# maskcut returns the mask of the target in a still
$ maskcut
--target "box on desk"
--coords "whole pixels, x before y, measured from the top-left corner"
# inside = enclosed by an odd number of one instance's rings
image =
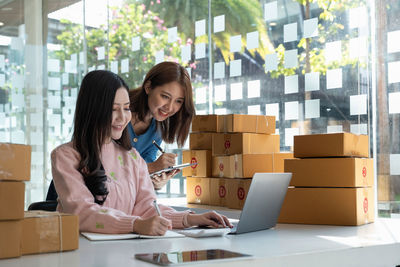
[[[360,157],[369,158],[369,152],[368,135],[357,135],[349,133],[334,133],[332,134],[322,134],[304,135],[294,136],[294,157],[298,158],[319,157]]]
[[[25,186],[24,182],[12,181],[0,181],[0,220],[9,220],[24,219],[24,210],[25,190]]]
[[[198,164],[193,166],[186,168],[183,169],[182,175],[185,177],[191,176],[192,177],[210,177],[211,175],[211,150],[188,150],[190,151],[185,150],[187,151],[182,151],[182,161],[185,163],[192,163],[196,162]]]
[[[227,186],[227,207],[233,209],[242,209],[244,205],[250,186],[251,182],[251,179],[225,179]]]
[[[221,206],[228,206],[228,190],[227,185],[228,181],[225,181],[228,179],[220,178],[211,178],[210,181],[210,205]]]
[[[278,135],[257,134],[253,133],[234,133],[230,134],[216,133],[212,133],[212,152],[213,156],[223,155],[246,154],[251,154],[274,153],[280,151],[280,136]]]
[[[230,133],[255,133],[270,134],[274,134],[276,130],[276,122],[274,116],[256,115],[228,114],[230,115],[218,115],[217,120],[217,132]]]
[[[199,204],[203,204],[208,205],[210,202],[210,178],[187,177],[186,177],[187,195],[187,203]]]
[[[0,259],[18,257],[21,255],[21,241],[22,225],[21,220],[10,220],[6,221],[0,221]]]
[[[30,181],[31,164],[31,146],[27,145],[6,143],[0,143],[0,180],[23,181]]]
[[[217,115],[212,114],[210,115],[196,115],[193,117],[192,124],[192,132],[216,132],[218,128],[217,125]]]
[[[190,133],[189,144],[189,148],[192,150],[211,150],[212,148],[212,137],[213,133]]]
[[[373,187],[366,187],[364,188],[288,188],[288,190],[282,207],[278,222],[283,223],[316,224],[339,225],[359,225],[374,222],[374,191]]]
[[[293,175],[290,184],[291,186],[310,187],[366,187],[374,185],[373,166],[373,159],[361,158],[305,158],[301,159],[291,159],[285,160],[285,172],[291,172]]]
[[[79,245],[79,221],[77,215],[68,214],[56,212],[38,211],[27,211],[22,222],[22,229],[21,252],[23,255],[30,254],[34,254],[51,252],[66,251],[78,249]]]

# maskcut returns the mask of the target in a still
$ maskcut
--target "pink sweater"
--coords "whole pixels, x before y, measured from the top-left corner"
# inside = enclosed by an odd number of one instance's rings
[[[127,151],[113,141],[111,143],[103,145],[101,153],[101,161],[105,170],[108,179],[106,183],[109,193],[106,200],[102,206],[94,202],[94,197],[85,185],[83,177],[78,170],[80,155],[73,147],[72,142],[61,145],[51,153],[53,179],[58,196],[58,202],[57,211],[78,214],[80,223],[80,231],[84,231],[104,233],[127,233],[132,232],[134,220],[139,217],[145,219],[153,216],[157,214],[152,202],[156,197],[148,172],[147,165],[137,151],[133,148],[129,151]],[[183,217],[188,212],[178,212],[171,208],[166,206],[160,205],[160,209],[163,216],[171,220],[173,228],[183,228]]]

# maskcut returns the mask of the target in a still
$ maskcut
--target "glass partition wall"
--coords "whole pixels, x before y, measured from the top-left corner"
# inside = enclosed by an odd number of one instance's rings
[[[183,65],[190,73],[194,90],[194,100],[197,114],[225,114],[230,113],[275,115],[277,123],[276,133],[281,135],[281,150],[292,151],[293,135],[317,133],[350,132],[358,134],[369,134],[371,153],[375,160],[378,211],[380,216],[391,217],[399,216],[400,190],[400,134],[399,130],[400,98],[400,24],[397,15],[400,5],[397,1],[340,0],[195,0],[82,0],[1,0],[0,5],[0,142],[12,142],[32,145],[32,179],[27,185],[27,203],[44,200],[51,177],[50,153],[56,146],[70,140],[76,99],[82,77],[89,71],[96,69],[108,69],[122,76],[132,89],[138,87],[147,71],[154,65],[163,61],[174,61]],[[185,178],[176,177],[162,190],[158,192],[160,196],[185,196]],[[180,149],[175,145],[168,145],[166,149],[180,154]]]

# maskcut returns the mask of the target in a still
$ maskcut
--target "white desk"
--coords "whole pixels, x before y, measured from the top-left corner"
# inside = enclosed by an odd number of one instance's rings
[[[139,253],[189,250],[213,248],[219,248],[241,252],[254,255],[253,259],[242,261],[207,264],[207,266],[251,266],[368,266],[387,266],[394,267],[400,264],[400,220],[394,219],[380,219],[375,223],[357,227],[301,225],[280,224],[274,229],[239,235],[230,235],[226,237],[197,239],[191,238],[182,238],[155,240],[135,240],[91,242],[81,237],[79,250],[70,252],[23,256],[15,259],[0,260],[0,267],[33,266],[47,266],[51,267],[64,266],[100,267],[105,266],[156,266],[134,259],[134,254]]]

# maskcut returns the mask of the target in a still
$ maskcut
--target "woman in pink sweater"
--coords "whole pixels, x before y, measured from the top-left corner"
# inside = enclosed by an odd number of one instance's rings
[[[195,214],[188,212],[179,212],[169,207],[160,205],[162,216],[158,216],[152,204],[156,197],[148,172],[146,163],[131,145],[126,127],[131,118],[129,104],[128,85],[117,75],[108,71],[97,70],[87,74],[82,81],[76,105],[73,136],[71,142],[61,145],[51,153],[53,179],[58,196],[58,211],[70,213],[79,215],[80,225],[80,231],[84,231],[104,233],[125,233],[134,232],[147,235],[163,235],[168,229],[188,227],[198,225],[209,225],[213,227],[227,226],[232,227],[227,218],[214,212]]]

